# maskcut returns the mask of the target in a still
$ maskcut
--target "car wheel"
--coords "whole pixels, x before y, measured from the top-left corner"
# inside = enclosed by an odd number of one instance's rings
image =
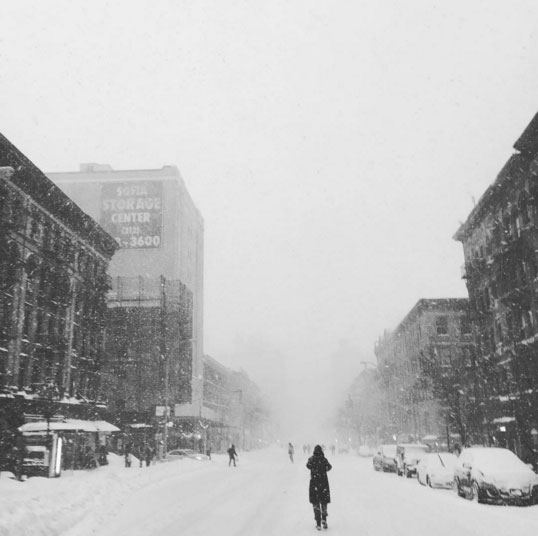
[[[455,478],[454,481],[454,488],[456,492],[459,497],[464,497],[465,495],[461,489],[460,484],[460,482],[458,478]]]
[[[426,482],[427,486],[431,488],[432,487],[431,480],[430,481],[429,475],[427,475],[426,480]]]
[[[476,481],[473,481],[471,487],[471,494],[470,498],[473,502],[482,503],[479,487]]]

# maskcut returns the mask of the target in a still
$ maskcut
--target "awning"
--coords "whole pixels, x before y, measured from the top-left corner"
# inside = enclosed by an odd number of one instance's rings
[[[93,421],[91,422],[95,425],[99,432],[115,432],[122,431],[118,427],[112,424],[105,421]]]
[[[35,432],[51,430],[52,431],[79,431],[96,433],[97,432],[112,432],[119,431],[119,428],[105,421],[90,421],[74,419],[66,419],[62,422],[53,422],[47,423],[46,421],[30,422],[23,425],[17,429],[21,432]]]

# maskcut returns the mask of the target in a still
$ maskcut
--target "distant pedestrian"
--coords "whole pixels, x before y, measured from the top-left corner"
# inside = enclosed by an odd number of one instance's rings
[[[100,466],[106,465],[108,464],[107,453],[108,455],[107,449],[105,445],[101,445],[98,450],[98,462]]]
[[[330,491],[327,472],[331,470],[332,466],[325,457],[322,449],[320,445],[315,445],[313,454],[309,459],[306,466],[311,472],[309,487],[309,500],[313,507],[317,530],[321,530],[322,527],[327,530],[327,504],[330,503]]]
[[[229,455],[229,467],[233,461],[234,468],[236,465],[236,458],[238,458],[237,452],[236,452],[234,444],[233,443],[227,451]]]
[[[154,449],[148,444],[145,449],[145,455],[146,467],[150,466],[155,454]]]
[[[288,448],[288,452],[290,459],[293,464],[294,461],[294,447],[292,443],[290,442],[289,441]]]
[[[132,444],[130,443],[126,443],[124,447],[124,449],[125,467],[131,467],[132,461],[132,455],[131,451],[132,449]]]
[[[209,445],[207,445],[206,450],[206,454],[208,457],[210,461],[211,459],[211,446]]]
[[[336,448],[334,444],[332,444],[330,448],[332,456],[336,455],[335,454],[335,452]]]

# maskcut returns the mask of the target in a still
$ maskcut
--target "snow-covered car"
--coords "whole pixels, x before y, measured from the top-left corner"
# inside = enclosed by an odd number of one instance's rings
[[[370,457],[374,455],[374,451],[373,450],[370,446],[366,445],[360,445],[358,449],[358,455],[362,457]]]
[[[416,443],[405,443],[397,445],[396,456],[397,469],[396,470],[398,476],[405,476],[409,478],[416,474],[416,469],[419,461],[429,450],[429,446],[424,444]]]
[[[190,449],[176,449],[168,452],[167,455],[167,459],[170,461],[187,458],[194,459],[200,461],[208,461],[209,457],[208,456]]]
[[[373,458],[373,464],[374,470],[378,471],[389,472],[396,472],[396,444],[384,444],[379,446]]]
[[[536,504],[538,497],[538,475],[510,450],[503,448],[471,447],[463,449],[455,465],[455,487],[459,496],[468,498],[478,502],[488,502],[498,504],[516,504],[523,505]]]
[[[454,469],[457,458],[453,453],[444,452],[426,454],[419,462],[417,468],[417,478],[419,483],[430,487],[449,488],[453,488],[454,478]]]

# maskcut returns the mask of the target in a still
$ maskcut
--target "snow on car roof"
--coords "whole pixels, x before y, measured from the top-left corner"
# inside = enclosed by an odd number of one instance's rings
[[[480,463],[481,467],[488,468],[499,468],[499,466],[506,470],[521,470],[523,467],[527,467],[517,455],[508,449],[496,447],[474,447],[465,450],[473,452],[473,461]]]

